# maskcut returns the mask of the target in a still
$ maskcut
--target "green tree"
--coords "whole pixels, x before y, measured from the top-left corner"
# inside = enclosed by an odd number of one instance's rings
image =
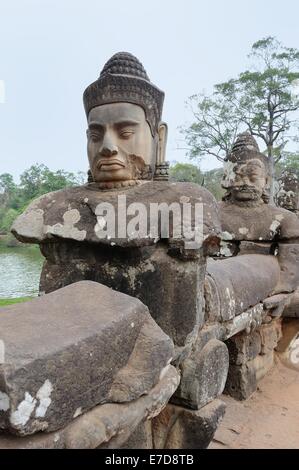
[[[281,175],[282,171],[286,169],[291,171],[296,174],[299,179],[299,157],[298,153],[290,152],[284,152],[284,153],[280,161],[277,162],[276,167],[275,176],[278,177]]]
[[[296,141],[296,135],[298,124],[299,97],[297,92],[299,80],[299,53],[297,49],[285,47],[273,37],[268,37],[253,44],[249,56],[253,63],[251,67],[236,78],[214,86],[214,90],[211,96],[202,95],[196,95],[189,98],[189,103],[196,121],[190,126],[181,128],[190,150],[189,154],[191,158],[200,158],[206,155],[213,155],[220,160],[225,160],[237,133],[247,130],[254,136],[259,138],[264,144],[264,151],[269,158],[271,171],[271,179],[273,180],[275,164],[282,159],[288,143]],[[273,183],[271,192],[273,196]]]
[[[31,166],[28,170],[24,171],[20,177],[20,185],[15,184],[11,175],[7,173],[0,175],[0,232],[7,232],[16,217],[25,210],[29,203],[35,198],[43,194],[76,185],[83,184],[86,179],[84,174],[80,172],[76,175],[72,173],[61,170],[54,172],[42,164],[37,164]]]
[[[21,186],[25,200],[31,200],[40,195],[50,192],[77,185],[78,184],[82,184],[82,173],[76,174],[62,170],[59,170],[55,172],[51,171],[48,167],[43,164],[35,164],[21,174],[20,178]]]
[[[3,214],[3,215],[0,226],[1,231],[6,232],[8,232],[9,231],[11,226],[15,219],[19,214],[19,212],[14,209],[10,208]]]
[[[224,161],[229,153],[236,137],[241,128],[242,123],[234,105],[232,100],[228,99],[228,89],[232,87],[229,83],[225,89],[223,83],[223,89],[224,93],[221,93],[217,87],[221,86],[216,84],[214,93],[210,96],[207,96],[203,93],[191,96],[188,101],[188,105],[192,113],[195,120],[190,126],[181,127],[181,132],[184,134],[187,145],[188,154],[191,159],[196,159],[201,160],[202,157],[209,156],[215,157],[220,161]]]
[[[200,169],[196,166],[191,164],[182,163],[178,163],[171,167],[170,168],[169,173],[170,179],[171,181],[188,182],[193,182],[201,185],[203,181],[203,175]]]
[[[196,183],[204,187],[210,191],[214,195],[217,200],[221,199],[224,193],[221,187],[221,182],[223,175],[223,170],[218,168],[204,172],[202,172],[197,166],[190,164],[182,163],[178,163],[171,167],[169,171],[171,181],[190,182]]]
[[[42,193],[42,187],[44,179],[44,176],[49,170],[45,165],[41,164],[36,164],[31,166],[28,170],[26,170],[21,174],[20,179],[21,184],[20,185],[22,189],[23,195],[26,200],[30,200],[36,197]]]
[[[60,190],[60,189],[77,185],[79,181],[77,176],[70,172],[67,172],[63,170],[59,170],[55,172],[53,172],[47,169],[43,173],[43,179],[40,191],[44,194],[53,191]]]
[[[207,189],[215,196],[216,200],[221,200],[225,192],[222,188],[221,183],[223,176],[223,169],[221,168],[217,168],[205,172],[204,175],[203,186]]]
[[[11,174],[7,173],[4,173],[0,175],[0,193],[4,193],[9,194],[13,192],[15,190],[16,186],[14,182],[13,177]]]

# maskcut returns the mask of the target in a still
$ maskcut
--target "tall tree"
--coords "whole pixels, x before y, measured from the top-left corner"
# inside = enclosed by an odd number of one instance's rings
[[[190,126],[182,127],[181,132],[185,135],[185,139],[188,146],[188,154],[191,159],[200,159],[208,155],[216,158],[220,161],[224,161],[229,152],[236,137],[241,128],[242,123],[232,99],[229,99],[228,94],[234,92],[234,84],[232,82],[225,84],[215,85],[213,94],[209,97],[203,93],[191,96],[188,101],[188,105],[192,113],[195,120]],[[222,92],[219,87],[222,87]]]
[[[285,47],[275,37],[268,37],[253,44],[249,57],[252,61],[252,66],[236,78],[214,86],[214,90],[212,96],[198,95],[189,98],[189,103],[196,121],[190,126],[182,129],[190,149],[189,154],[191,158],[200,158],[208,154],[216,156],[220,160],[224,160],[230,150],[237,133],[247,130],[254,136],[260,139],[264,146],[262,150],[268,155],[271,171],[271,177],[273,181],[275,164],[282,159],[288,143],[296,141],[296,134],[298,127],[299,96],[298,92],[299,74],[299,53],[297,49]],[[271,192],[273,196],[273,183]]]
[[[5,207],[9,205],[16,194],[17,190],[17,186],[14,182],[13,177],[10,173],[4,173],[0,175],[0,205],[1,207]]]
[[[12,192],[15,188],[16,185],[15,184],[12,175],[8,173],[4,173],[0,175],[0,193],[4,193],[8,194]]]

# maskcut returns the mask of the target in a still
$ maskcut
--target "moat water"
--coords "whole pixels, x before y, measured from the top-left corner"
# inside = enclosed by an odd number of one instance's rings
[[[19,246],[10,248],[1,246],[0,249],[0,298],[11,298],[37,296],[38,292],[39,282],[43,259],[39,251],[36,247]]]

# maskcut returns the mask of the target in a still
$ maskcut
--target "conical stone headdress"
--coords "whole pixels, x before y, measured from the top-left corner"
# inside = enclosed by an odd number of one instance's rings
[[[100,105],[117,102],[127,102],[139,105],[143,108],[153,136],[157,131],[159,123],[161,119],[164,96],[163,92],[150,82],[150,80],[142,64],[136,57],[129,53],[125,52],[119,52],[112,56],[104,66],[99,78],[85,89],[83,96],[85,111],[87,116],[92,108]]]
[[[269,161],[266,155],[260,152],[259,147],[255,139],[252,135],[247,132],[245,132],[238,135],[236,140],[233,146],[230,154],[228,155],[227,160],[234,163],[241,163],[255,158],[259,160],[264,163],[267,173],[269,172]]]

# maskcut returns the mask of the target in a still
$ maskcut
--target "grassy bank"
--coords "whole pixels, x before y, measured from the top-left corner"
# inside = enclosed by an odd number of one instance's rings
[[[13,304],[18,303],[24,302],[32,299],[32,297],[22,297],[20,298],[14,298],[4,299],[0,299],[0,307],[1,307]]]

